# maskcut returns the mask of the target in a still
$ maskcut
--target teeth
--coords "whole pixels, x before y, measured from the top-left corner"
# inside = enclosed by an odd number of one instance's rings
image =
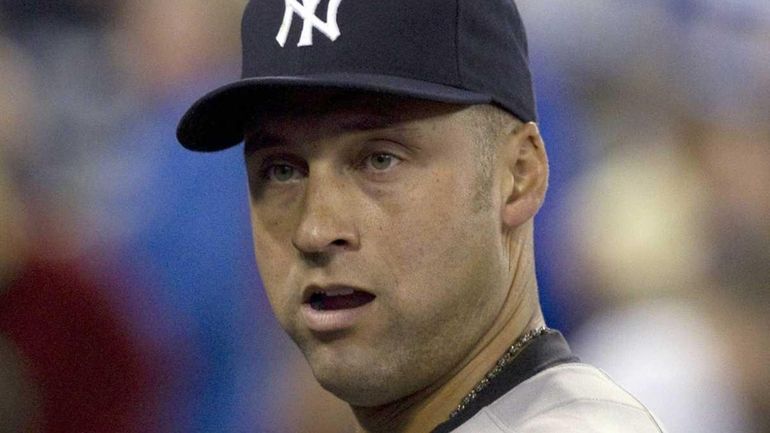
[[[340,289],[335,289],[323,292],[322,293],[330,297],[339,296],[343,296],[352,295],[354,292],[354,290],[349,288],[342,288]]]

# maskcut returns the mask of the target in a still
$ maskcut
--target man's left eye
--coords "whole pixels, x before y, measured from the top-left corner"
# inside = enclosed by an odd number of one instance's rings
[[[364,161],[367,169],[369,168],[375,171],[384,171],[389,169],[396,165],[400,162],[399,158],[392,154],[379,152],[380,153],[374,153],[368,156]]]

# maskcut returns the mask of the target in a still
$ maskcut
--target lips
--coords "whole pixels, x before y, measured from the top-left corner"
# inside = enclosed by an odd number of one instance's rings
[[[357,308],[362,306],[374,300],[375,296],[368,292],[347,287],[333,287],[325,290],[319,289],[314,290],[307,301],[313,309],[318,311],[337,310]]]
[[[310,330],[317,332],[330,332],[343,330],[354,326],[365,317],[365,311],[370,308],[376,296],[367,291],[349,286],[333,285],[331,286],[308,286],[304,292],[303,303],[300,310],[305,323]]]

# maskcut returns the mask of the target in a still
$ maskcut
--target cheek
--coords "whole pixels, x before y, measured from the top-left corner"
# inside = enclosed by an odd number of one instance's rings
[[[391,228],[382,232],[387,238],[381,244],[389,246],[383,253],[392,263],[405,286],[421,286],[424,290],[414,291],[409,296],[416,296],[436,291],[427,288],[437,285],[437,280],[442,281],[452,278],[462,278],[462,274],[474,279],[475,271],[468,267],[477,266],[481,256],[490,256],[489,251],[480,251],[482,248],[494,248],[494,221],[491,209],[483,211],[474,210],[475,191],[472,187],[473,178],[454,176],[452,171],[435,171],[429,183],[423,183],[424,187],[412,189],[409,200],[405,200],[391,217]]]
[[[281,257],[282,251],[284,255],[290,250],[292,234],[296,224],[297,206],[296,202],[290,194],[283,198],[269,197],[257,201],[251,194],[249,198],[250,216],[255,250],[258,259],[263,258],[271,259]]]
[[[285,213],[282,217],[261,211],[251,206],[251,219],[254,250],[257,265],[262,282],[267,295],[279,320],[291,293],[290,277],[289,273],[293,250],[290,238],[290,228]]]

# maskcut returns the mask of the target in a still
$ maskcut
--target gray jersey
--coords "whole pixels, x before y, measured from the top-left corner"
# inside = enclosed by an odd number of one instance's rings
[[[598,368],[582,363],[567,363],[544,370],[515,387],[492,404],[482,409],[468,421],[452,432],[459,433],[656,433],[665,433],[663,429],[651,413],[636,399],[616,384]]]
[[[433,433],[663,433],[664,429],[647,408],[597,368],[581,362],[572,354],[566,341],[558,331],[549,330],[523,348],[514,359],[478,393],[475,399],[455,417],[436,428]]]

